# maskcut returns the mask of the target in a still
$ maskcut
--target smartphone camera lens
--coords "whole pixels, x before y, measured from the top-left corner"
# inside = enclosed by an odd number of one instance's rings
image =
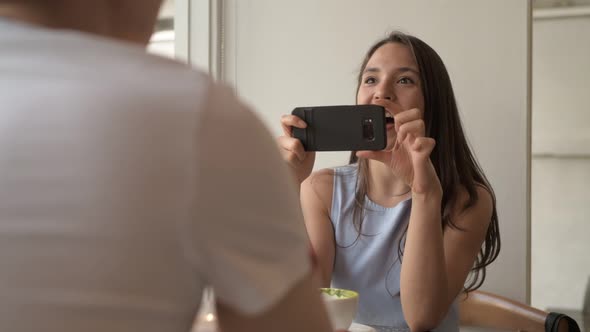
[[[374,132],[374,128],[372,119],[368,118],[364,119],[363,120],[362,127],[363,139],[367,140],[368,141],[374,141],[375,137]]]

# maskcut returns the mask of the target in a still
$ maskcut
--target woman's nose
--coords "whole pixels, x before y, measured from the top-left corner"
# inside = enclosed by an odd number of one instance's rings
[[[374,101],[375,100],[379,100],[383,99],[386,100],[390,100],[390,101],[394,99],[394,95],[393,92],[388,89],[384,88],[380,88],[382,89],[378,89],[373,96]]]
[[[392,97],[387,95],[383,95],[375,94],[374,97],[375,100],[379,100],[383,99],[386,100],[390,100],[394,99]]]

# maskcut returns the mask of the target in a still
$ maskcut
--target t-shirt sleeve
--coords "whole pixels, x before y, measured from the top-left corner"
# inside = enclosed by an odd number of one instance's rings
[[[196,186],[194,221],[191,234],[198,259],[198,270],[205,282],[213,286],[218,300],[243,313],[252,314],[263,312],[283,297],[290,288],[310,271],[309,246],[294,182],[288,167],[280,157],[275,141],[261,122],[250,110],[238,101],[231,90],[216,86],[211,89],[208,102],[201,111],[197,125]]]

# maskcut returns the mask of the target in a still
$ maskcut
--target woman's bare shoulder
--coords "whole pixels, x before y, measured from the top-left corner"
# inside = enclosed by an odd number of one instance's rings
[[[463,185],[458,188],[457,198],[453,207],[453,216],[458,226],[472,226],[461,223],[469,223],[469,218],[463,218],[464,215],[476,215],[480,218],[476,218],[477,222],[482,224],[482,226],[487,226],[491,220],[492,213],[494,208],[494,203],[492,195],[489,189],[484,185],[476,183],[475,188],[476,199],[472,204],[468,204],[472,198],[468,191]]]
[[[322,204],[325,209],[329,211],[331,206],[333,185],[334,181],[334,170],[330,168],[315,171],[302,183],[301,190],[301,195],[310,198],[317,198]]]
[[[306,181],[309,180],[313,183],[324,184],[327,182],[329,182],[333,183],[334,171],[334,169],[330,168],[325,168],[320,170],[312,172],[312,173],[308,178]]]

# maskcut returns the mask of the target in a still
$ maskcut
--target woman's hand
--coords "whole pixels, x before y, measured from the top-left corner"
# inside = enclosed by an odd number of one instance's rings
[[[292,127],[302,128],[306,128],[307,124],[299,117],[292,115],[283,115],[281,118],[281,123],[283,130],[283,135],[277,138],[277,140],[282,157],[288,164],[291,167],[299,185],[311,174],[315,159],[315,152],[306,152],[300,140],[292,137]]]
[[[400,177],[407,185],[411,187],[414,194],[438,194],[442,195],[442,188],[440,182],[430,159],[430,155],[436,144],[435,140],[425,136],[425,124],[423,118],[423,112],[415,108],[394,115],[395,130],[397,134],[394,146],[390,151],[385,150],[381,151],[361,151],[357,152],[357,157],[372,159],[382,162],[390,167],[396,176]]]

